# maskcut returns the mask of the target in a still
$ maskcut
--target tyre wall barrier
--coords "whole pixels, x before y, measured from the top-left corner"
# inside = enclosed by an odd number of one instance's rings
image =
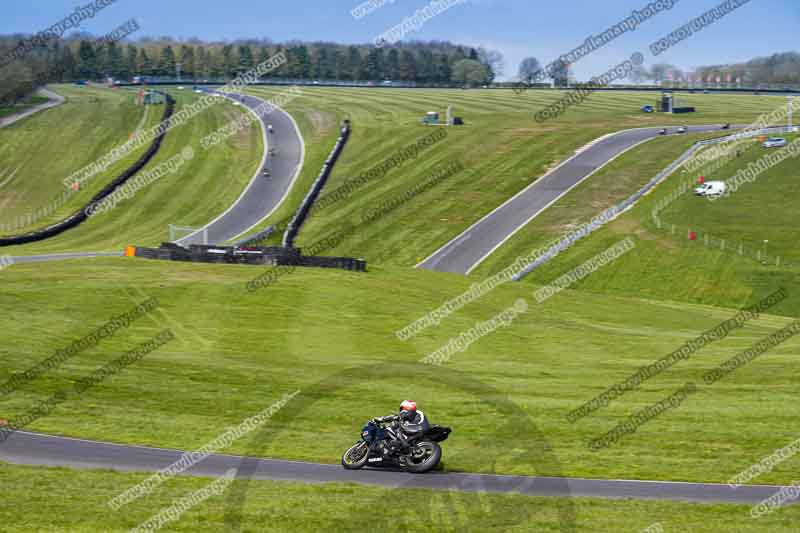
[[[187,249],[174,243],[163,243],[160,248],[131,247],[134,256],[149,259],[226,264],[243,264],[277,266],[282,265],[327,268],[334,268],[353,271],[366,271],[367,264],[364,260],[342,257],[325,257],[303,256],[300,249],[280,247],[266,247],[246,248],[199,245],[190,245]]]
[[[295,239],[301,227],[308,215],[313,205],[323,188],[333,168],[350,136],[350,124],[349,120],[345,120],[340,131],[340,135],[328,158],[325,162],[317,178],[292,219],[287,226],[283,239],[283,245],[286,247],[292,247]]]
[[[0,238],[0,247],[35,242],[47,239],[60,234],[79,225],[90,217],[85,213],[89,207],[95,203],[99,203],[114,192],[116,188],[122,185],[141,170],[158,152],[166,132],[162,131],[151,143],[147,150],[139,159],[99,192],[82,208],[68,217],[42,230],[32,232],[22,235]],[[175,100],[169,94],[160,92],[166,98],[166,104],[162,121],[166,128],[174,111]]]
[[[277,265],[288,265],[324,268],[333,268],[353,271],[366,272],[367,264],[365,260],[343,257],[301,256],[294,258],[280,258]]]

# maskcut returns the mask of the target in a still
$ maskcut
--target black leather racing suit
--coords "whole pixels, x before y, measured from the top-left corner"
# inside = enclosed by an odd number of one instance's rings
[[[426,417],[422,411],[417,410],[415,411],[401,411],[399,415],[391,415],[374,419],[379,422],[392,422],[394,427],[398,429],[397,434],[402,449],[408,449],[408,439],[429,428],[429,424]]]

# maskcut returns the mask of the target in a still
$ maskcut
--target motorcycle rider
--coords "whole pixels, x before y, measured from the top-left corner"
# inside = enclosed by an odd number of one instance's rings
[[[374,420],[379,423],[392,422],[392,426],[400,430],[396,432],[402,449],[409,449],[408,439],[429,428],[429,424],[423,412],[417,409],[416,402],[409,400],[404,400],[400,405],[399,414],[376,418]]]

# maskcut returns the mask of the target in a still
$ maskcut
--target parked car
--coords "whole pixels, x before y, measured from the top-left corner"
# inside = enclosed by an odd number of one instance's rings
[[[694,194],[698,196],[707,197],[717,197],[723,195],[727,189],[725,182],[721,181],[711,181],[706,183],[705,183],[694,189]]]
[[[768,138],[763,144],[763,148],[778,148],[787,146],[787,140],[783,138]]]

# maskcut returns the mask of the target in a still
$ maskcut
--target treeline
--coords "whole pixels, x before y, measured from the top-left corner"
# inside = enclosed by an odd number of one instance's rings
[[[776,87],[797,86],[800,82],[800,53],[794,52],[775,53],[768,57],[757,58],[740,64],[728,64],[701,66],[691,71],[685,71],[674,65],[666,63],[658,63],[649,68],[636,67],[629,78],[636,83],[652,80],[658,83],[665,82],[692,82],[736,84],[745,87],[772,86]]]
[[[765,57],[761,57],[753,59],[744,63],[728,65],[718,65],[698,67],[697,72],[705,76],[719,76],[727,78],[728,73],[732,75],[734,79],[740,77],[744,85],[765,84],[791,84],[795,85],[800,84],[800,53],[794,52],[784,52]]]
[[[167,38],[156,39],[146,38],[135,42],[94,44],[95,40],[86,34],[38,47],[23,58],[0,70],[0,89],[6,100],[13,100],[44,83],[111,78],[130,81],[135,75],[158,79],[174,79],[180,74],[182,80],[214,80],[231,79],[280,52],[286,53],[287,62],[264,78],[312,79],[349,81],[378,81],[389,80],[434,85],[491,83],[503,61],[497,52],[461,46],[441,41],[401,43],[395,46],[379,48],[369,45],[342,45],[322,42],[308,43],[296,41],[278,44],[267,41],[245,41],[234,43],[207,43],[194,39],[188,42],[180,42]],[[21,37],[0,37],[0,56],[17,45]]]

